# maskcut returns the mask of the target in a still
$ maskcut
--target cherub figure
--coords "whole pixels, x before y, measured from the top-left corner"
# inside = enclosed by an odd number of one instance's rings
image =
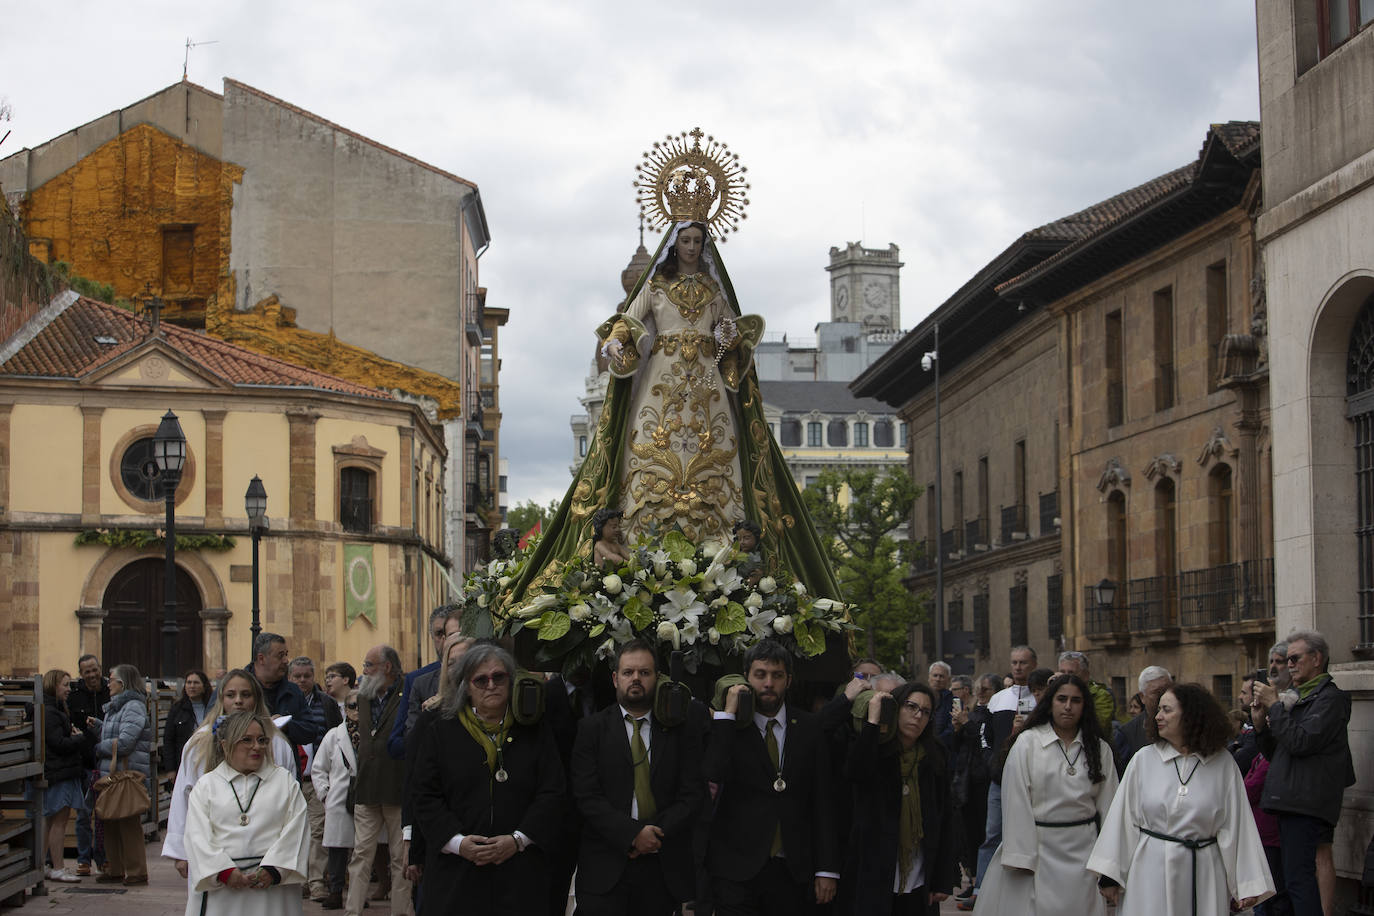
[[[608,561],[614,566],[629,562],[630,556],[623,543],[621,531],[622,519],[624,514],[622,510],[604,507],[595,512],[592,519],[593,529],[593,558],[596,565],[604,567]]]
[[[732,529],[732,533],[740,550],[747,554],[758,554],[762,533],[761,528],[757,523],[747,520],[740,520],[735,523]]]

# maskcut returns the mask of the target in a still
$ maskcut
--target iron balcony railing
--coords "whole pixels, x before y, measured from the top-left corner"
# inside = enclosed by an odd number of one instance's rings
[[[962,537],[963,532],[957,528],[942,531],[940,543],[942,554],[947,559],[953,558],[963,548]]]
[[[989,546],[987,518],[976,518],[966,522],[964,529],[964,545],[969,549],[974,549],[980,547],[985,548]]]
[[[1274,617],[1273,582],[1273,559],[1228,564],[1180,573],[1179,593],[1181,624],[1186,627],[1213,626],[1233,622],[1270,619]]]

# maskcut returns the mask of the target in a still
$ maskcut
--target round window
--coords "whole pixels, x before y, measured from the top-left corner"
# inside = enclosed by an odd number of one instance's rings
[[[136,439],[123,453],[120,464],[120,474],[123,485],[130,494],[140,499],[151,501],[160,499],[164,497],[158,478],[160,474],[153,453],[154,441],[152,437]]]

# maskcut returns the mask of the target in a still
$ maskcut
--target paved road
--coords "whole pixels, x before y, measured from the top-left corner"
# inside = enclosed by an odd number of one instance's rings
[[[94,877],[83,878],[80,884],[46,883],[48,897],[29,897],[22,909],[6,910],[7,916],[67,916],[71,914],[96,914],[100,916],[184,916],[186,901],[186,882],[178,876],[169,861],[156,855],[160,842],[147,845],[150,884],[133,888],[95,883]],[[304,916],[333,916],[343,911],[325,911],[316,902],[304,901]],[[371,902],[367,916],[389,916],[391,907],[385,902]],[[959,913],[950,900],[941,907],[942,916]],[[68,859],[67,866],[74,870],[74,862]]]

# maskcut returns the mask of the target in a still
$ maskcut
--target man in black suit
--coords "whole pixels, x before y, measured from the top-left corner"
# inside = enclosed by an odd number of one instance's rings
[[[612,678],[618,703],[580,722],[571,763],[574,796],[583,820],[577,875],[577,913],[592,916],[633,913],[666,916],[695,896],[691,833],[705,793],[700,766],[701,745],[697,730],[686,724],[668,727],[652,715],[658,676],[653,648],[644,640],[633,640],[620,646]]]
[[[707,860],[717,914],[772,914],[791,916],[834,899],[839,870],[833,811],[834,798],[829,751],[818,719],[807,712],[788,707],[783,699],[790,683],[792,658],[787,649],[773,640],[761,640],[745,653],[744,666],[748,683],[728,689],[723,710],[716,713],[702,768],[707,779],[720,785]],[[735,721],[741,695],[751,689],[754,695],[753,723]]]

